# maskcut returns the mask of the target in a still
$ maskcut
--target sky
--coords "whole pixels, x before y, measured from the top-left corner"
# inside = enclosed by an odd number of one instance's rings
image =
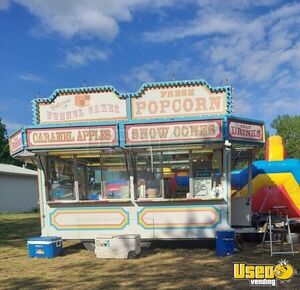
[[[300,1],[270,0],[176,0],[63,0],[0,0],[0,115],[10,134],[24,125],[32,125],[31,99],[38,97],[49,97],[56,88],[111,85],[121,92],[136,92],[144,82],[196,79],[204,79],[213,86],[231,85],[234,89],[235,107],[236,116],[265,120],[268,129],[271,121],[279,115],[287,114],[294,115],[299,114],[300,100]]]

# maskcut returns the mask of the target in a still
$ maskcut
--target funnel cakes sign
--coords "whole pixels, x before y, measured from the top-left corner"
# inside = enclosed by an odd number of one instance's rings
[[[264,142],[264,125],[245,122],[239,121],[229,120],[228,123],[229,133],[229,137],[232,139],[236,139],[247,140],[251,141]]]
[[[215,92],[211,92],[207,87],[202,85],[192,86],[182,86],[174,88],[159,88],[149,89],[144,92],[141,97],[131,99],[132,119],[152,119],[154,118],[179,117],[226,114],[226,91]]]
[[[42,124],[61,123],[103,120],[103,121],[112,120],[123,120],[127,119],[126,101],[125,99],[121,99],[112,91],[104,91],[106,92],[75,94],[62,94],[56,97],[52,103],[44,102],[38,102],[39,119],[39,123]]]
[[[130,145],[139,144],[157,144],[175,142],[196,142],[208,140],[222,140],[222,124],[221,120],[210,120],[208,121],[175,122],[169,123],[145,124],[139,125],[135,124],[129,125],[125,125],[126,139],[126,144]]]

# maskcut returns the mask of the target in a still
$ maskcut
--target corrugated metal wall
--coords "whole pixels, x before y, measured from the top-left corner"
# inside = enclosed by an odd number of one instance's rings
[[[30,211],[34,208],[38,207],[38,189],[37,176],[29,175],[12,174],[8,174],[0,172],[0,212],[23,212]]]

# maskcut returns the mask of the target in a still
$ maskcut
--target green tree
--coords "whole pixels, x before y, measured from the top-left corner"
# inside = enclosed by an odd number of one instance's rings
[[[14,159],[10,156],[8,140],[7,131],[6,127],[1,118],[0,119],[0,163],[7,163],[16,165],[21,166],[23,163],[21,161]]]
[[[286,115],[280,116],[280,115],[272,121],[271,126],[272,128],[276,130],[276,134],[279,135],[283,138],[286,148],[288,158],[293,158],[300,159],[300,115],[292,116]]]
[[[10,157],[8,145],[7,132],[6,127],[4,123],[2,123],[2,119],[0,117],[0,162],[2,163],[6,163],[8,162],[4,162]]]
[[[259,149],[257,153],[255,155],[255,159],[258,160],[264,160],[265,158],[266,142],[263,147]],[[268,131],[266,131],[265,134],[265,139],[267,142],[267,140],[270,135]]]

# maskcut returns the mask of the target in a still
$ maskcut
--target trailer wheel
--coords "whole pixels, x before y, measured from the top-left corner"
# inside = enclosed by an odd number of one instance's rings
[[[128,254],[128,259],[136,259],[138,256],[135,251],[130,251]]]
[[[86,249],[94,253],[95,251],[95,242],[91,241],[82,241],[83,244]]]

